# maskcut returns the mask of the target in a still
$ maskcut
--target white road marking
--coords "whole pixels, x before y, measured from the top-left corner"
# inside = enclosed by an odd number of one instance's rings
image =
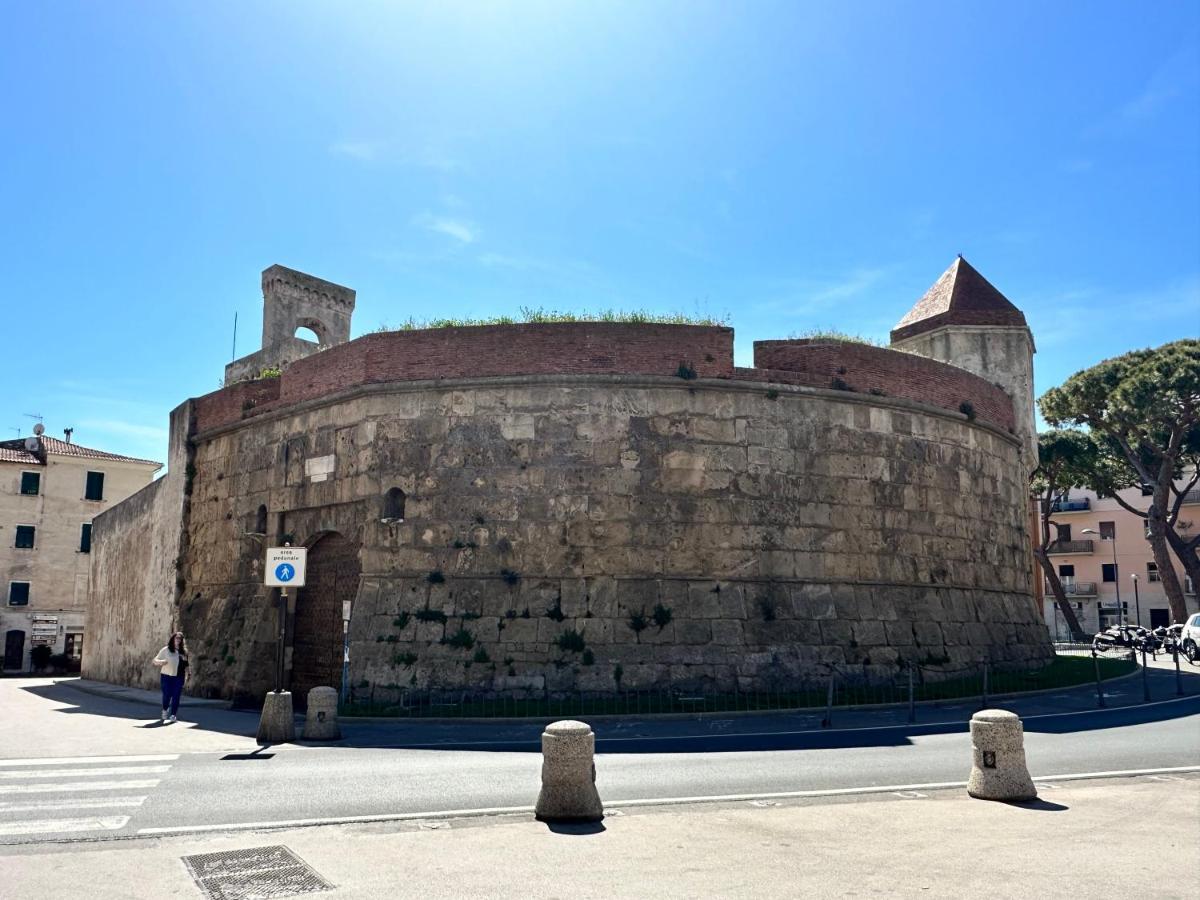
[[[143,789],[156,787],[159,783],[159,779],[145,779],[138,780],[75,782],[47,784],[0,785],[0,794],[37,793],[66,793],[80,791],[91,791],[119,789]]]
[[[49,766],[112,763],[165,762],[173,761],[179,759],[179,754],[167,755],[140,755],[118,756],[44,758],[24,758],[0,759],[0,767],[17,766]]]
[[[92,809],[122,807],[140,807],[148,796],[138,796],[136,797],[90,798],[79,798],[71,800],[61,800],[57,799],[37,801],[13,802],[0,802],[0,813],[37,811],[41,810],[54,811],[77,809]]]
[[[81,777],[104,776],[131,774],[147,774],[164,773],[168,771],[171,766],[165,765],[157,766],[135,766],[53,770],[39,769],[31,771],[18,771],[0,772],[0,779],[24,779],[62,777]]]
[[[50,833],[75,832],[103,830],[116,830],[122,828],[129,820],[129,815],[108,817],[76,818],[37,820],[0,824],[0,836],[11,836]]]
[[[148,828],[138,829],[138,835],[168,834],[306,827],[318,825],[472,817],[527,814],[535,811],[532,806],[489,808],[285,820]],[[605,807],[616,813],[620,808],[785,798],[796,799],[966,787],[967,781],[847,788],[773,793],[645,799],[606,802]],[[1059,781],[1132,776],[1180,772],[1200,772],[1200,766],[1036,776],[1040,781],[1055,780]]]

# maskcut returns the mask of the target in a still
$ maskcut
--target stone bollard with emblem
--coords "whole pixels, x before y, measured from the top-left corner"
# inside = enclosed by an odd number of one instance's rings
[[[603,820],[603,807],[595,785],[594,749],[595,739],[593,731],[586,723],[568,720],[552,723],[546,727],[542,736],[543,763],[541,789],[534,809],[537,820],[551,822],[593,822]]]
[[[273,691],[266,694],[256,738],[260,744],[269,744],[289,742],[295,739],[295,730],[293,714],[292,696],[289,691]]]
[[[322,686],[311,689],[307,696],[307,712],[302,737],[306,740],[336,740],[341,738],[337,715],[338,693],[333,687]]]
[[[970,796],[981,799],[1008,801],[1036,800],[1037,793],[1027,768],[1023,744],[1023,728],[1020,718],[1014,713],[1005,710],[989,709],[975,713],[969,723],[973,749],[973,763],[967,787]]]

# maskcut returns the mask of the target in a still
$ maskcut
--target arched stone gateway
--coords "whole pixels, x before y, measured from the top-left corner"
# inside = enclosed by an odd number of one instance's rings
[[[360,567],[358,546],[338,532],[326,532],[309,549],[307,565],[307,585],[298,591],[294,623],[291,681],[291,689],[295,703],[302,707],[309,689],[323,685],[340,689],[343,651],[342,600],[353,600],[358,586]]]

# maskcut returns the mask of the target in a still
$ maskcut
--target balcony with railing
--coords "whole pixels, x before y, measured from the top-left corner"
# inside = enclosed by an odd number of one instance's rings
[[[1064,513],[1084,511],[1090,510],[1090,498],[1085,497],[1076,499],[1055,499],[1050,502],[1050,513]]]
[[[1097,596],[1097,584],[1092,582],[1063,582],[1062,587],[1066,596],[1093,597]],[[1048,596],[1053,594],[1048,580],[1045,585],[1045,592]]]
[[[1182,501],[1185,504],[1189,504],[1200,503],[1200,488],[1194,488],[1184,493]]]
[[[1046,550],[1048,554],[1089,554],[1094,552],[1094,542],[1091,540],[1072,540],[1068,541],[1056,540],[1047,545]]]

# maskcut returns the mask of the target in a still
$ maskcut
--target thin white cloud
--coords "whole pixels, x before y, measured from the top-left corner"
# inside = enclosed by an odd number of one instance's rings
[[[78,432],[93,431],[148,441],[166,442],[170,431],[165,427],[143,425],[122,420],[104,419],[85,419],[79,423]]]
[[[385,163],[407,167],[432,170],[444,174],[466,170],[463,160],[434,148],[413,149],[393,140],[370,139],[366,140],[348,140],[338,141],[330,145],[329,152],[336,156],[340,156],[366,163]]]
[[[363,161],[375,161],[385,149],[386,143],[378,141],[343,141],[332,144],[329,151],[335,155],[344,156]]]
[[[479,230],[474,224],[465,220],[423,212],[413,217],[412,224],[417,227],[450,237],[465,244],[470,244],[476,242],[479,236]]]
[[[767,299],[754,304],[753,309],[758,312],[769,312],[791,317],[809,316],[822,313],[853,299],[859,298],[879,285],[890,270],[886,268],[859,268],[835,278],[817,280],[811,279],[781,279],[767,286],[766,290],[753,293],[766,294]]]
[[[1023,307],[1040,350],[1080,341],[1081,328],[1092,334],[1115,328],[1132,321],[1156,321],[1181,323],[1184,336],[1195,336],[1199,330],[1195,324],[1200,321],[1200,274],[1193,274],[1142,291],[1118,293],[1092,287],[1074,288],[1032,298]]]

